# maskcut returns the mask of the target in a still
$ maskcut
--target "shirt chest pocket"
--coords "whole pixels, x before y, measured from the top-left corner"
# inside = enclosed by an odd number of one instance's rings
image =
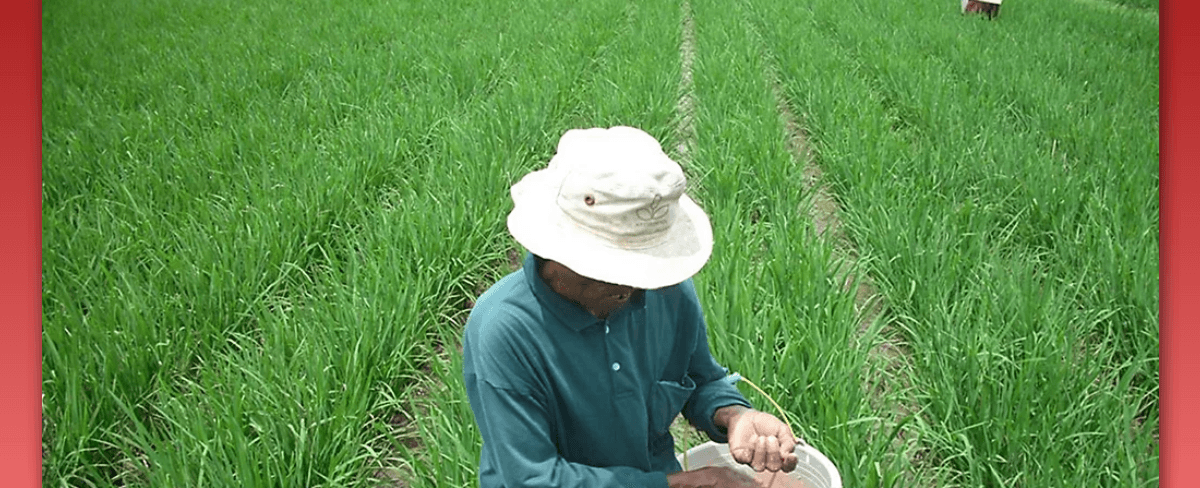
[[[649,400],[649,426],[652,434],[661,434],[666,432],[675,418],[696,389],[696,385],[690,377],[685,375],[681,381],[659,381],[653,386]]]

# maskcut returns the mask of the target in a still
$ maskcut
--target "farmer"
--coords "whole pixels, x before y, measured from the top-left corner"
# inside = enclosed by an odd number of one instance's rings
[[[759,471],[791,471],[796,467],[795,441],[787,425],[770,414],[752,409],[710,354],[702,311],[690,277],[701,269],[712,252],[712,230],[707,216],[685,193],[685,176],[652,136],[631,127],[567,131],[546,169],[530,173],[510,189],[515,207],[508,217],[508,229],[529,252],[521,269],[501,279],[479,298],[469,318],[464,339],[464,377],[470,404],[483,441],[479,470],[481,488],[570,487],[754,487],[754,480],[730,468],[706,468],[682,473],[668,428],[679,412],[716,442],[727,442],[736,460]]]

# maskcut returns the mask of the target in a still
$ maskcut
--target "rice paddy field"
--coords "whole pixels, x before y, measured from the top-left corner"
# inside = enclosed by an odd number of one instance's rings
[[[524,251],[507,235],[508,186],[546,164],[561,133],[576,127],[632,125],[649,131],[686,167],[692,193],[713,219],[714,255],[695,281],[706,311],[714,356],[778,400],[798,433],[833,460],[848,487],[1157,486],[1159,473],[1158,246],[1158,4],[1131,0],[1034,0],[1009,2],[994,21],[960,14],[958,1],[813,0],[527,1],[56,0],[43,3],[43,485],[58,487],[433,487],[475,486],[480,442],[462,384],[459,340],[474,297],[514,267]],[[824,191],[837,207],[836,233],[814,212]],[[680,428],[679,449],[700,441]],[[743,389],[750,401],[769,409],[761,394]]]

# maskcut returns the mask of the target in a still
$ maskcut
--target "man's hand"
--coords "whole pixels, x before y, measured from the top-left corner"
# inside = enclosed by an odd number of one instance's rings
[[[723,415],[728,435],[728,444],[732,455],[737,462],[751,466],[756,471],[780,471],[789,472],[795,469],[798,461],[794,451],[796,442],[789,427],[782,421],[768,413],[737,406]]]
[[[742,473],[727,467],[706,467],[695,470],[673,473],[667,476],[669,488],[759,488],[757,482],[752,478]]]

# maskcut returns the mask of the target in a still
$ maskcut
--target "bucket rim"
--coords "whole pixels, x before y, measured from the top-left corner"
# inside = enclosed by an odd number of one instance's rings
[[[843,488],[840,472],[828,457],[818,449],[806,442],[802,441],[798,441],[793,452],[798,455],[803,454],[807,454],[825,469],[830,478],[830,488]],[[707,442],[694,446],[686,451],[688,456],[695,456],[704,450],[713,449],[717,450],[719,455],[731,457],[727,443],[719,443],[712,441]],[[682,464],[684,453],[677,453],[676,456]]]

